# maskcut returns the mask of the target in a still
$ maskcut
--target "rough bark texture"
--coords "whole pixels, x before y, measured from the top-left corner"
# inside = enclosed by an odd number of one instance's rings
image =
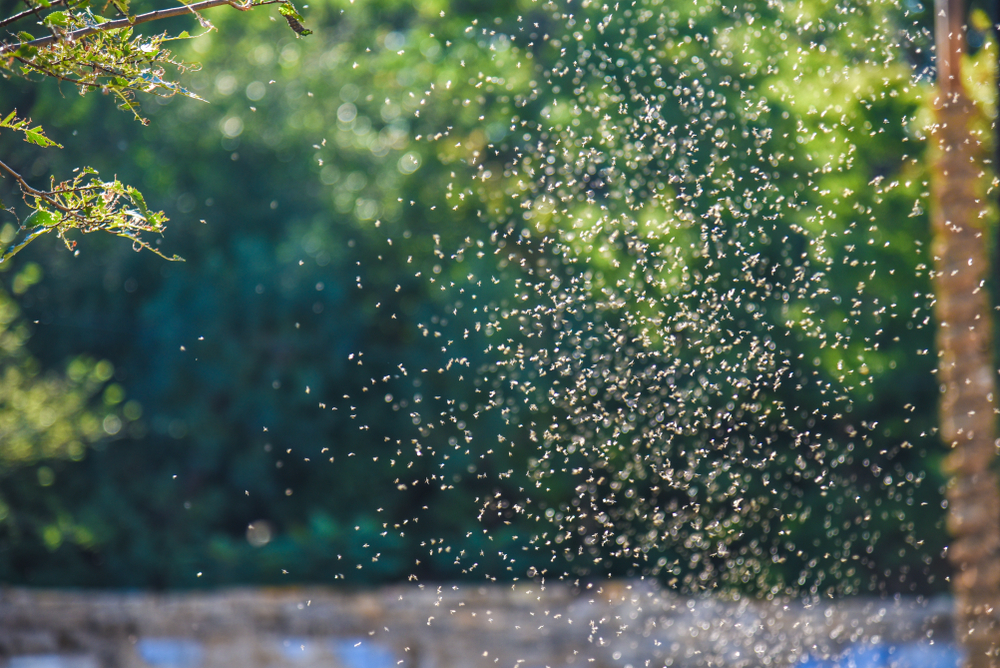
[[[960,66],[964,42],[961,1],[947,0],[938,4],[937,45],[940,95],[937,101],[937,126],[934,133],[933,222],[938,361],[938,373],[942,394],[940,409],[941,437],[953,449],[945,464],[951,479],[947,493],[949,504],[948,527],[954,539],[949,549],[949,558],[956,570],[952,584],[956,602],[956,634],[967,650],[966,668],[984,668],[1000,665],[1000,494],[997,475],[991,470],[996,451],[996,373],[992,356],[991,303],[985,284],[989,258],[977,190],[983,179],[985,151],[971,131],[977,110],[965,94]]]

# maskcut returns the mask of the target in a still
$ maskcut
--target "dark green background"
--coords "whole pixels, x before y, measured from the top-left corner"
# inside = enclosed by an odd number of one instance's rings
[[[463,35],[472,20],[502,33],[538,23],[535,33],[565,33],[551,6],[532,3],[319,2],[301,9],[315,35],[301,40],[263,9],[247,16],[219,8],[209,16],[221,30],[177,49],[204,66],[185,80],[211,104],[184,99],[141,100],[152,123],[144,128],[104,97],[46,83],[0,80],[0,100],[41,123],[66,149],[41,151],[0,132],[3,158],[38,181],[87,163],[142,188],[149,203],[172,218],[161,248],[187,260],[172,264],[114,238],[84,237],[74,257],[54,238],[36,242],[0,272],[6,291],[30,264],[42,268],[42,278],[16,298],[33,334],[27,346],[44,368],[57,369],[79,354],[111,361],[127,399],[141,404],[142,416],[90,449],[82,460],[56,459],[0,470],[0,495],[11,511],[0,523],[0,583],[41,586],[186,588],[241,583],[344,582],[350,585],[407,579],[515,577],[528,565],[549,563],[544,550],[512,569],[497,552],[520,550],[533,528],[515,514],[480,522],[475,499],[498,492],[520,498],[532,445],[495,464],[519,472],[511,479],[477,478],[460,458],[448,461],[449,491],[426,485],[396,492],[394,470],[371,462],[396,450],[358,425],[404,440],[414,432],[408,409],[389,410],[383,389],[366,393],[372,378],[468,356],[473,370],[492,361],[475,342],[458,341],[446,355],[415,324],[436,322],[454,296],[414,274],[431,266],[434,233],[451,249],[466,237],[489,240],[511,191],[485,203],[482,188],[457,208],[428,209],[449,187],[476,187],[447,143],[419,144],[412,137],[450,128],[457,142],[484,134],[510,157],[519,139],[506,128],[512,116],[540,120],[545,101],[531,101],[522,72],[506,72],[517,87],[512,95],[476,92],[476,72],[503,70],[489,50]],[[935,593],[945,586],[941,448],[934,437],[936,389],[932,373],[933,326],[928,323],[927,214],[907,216],[924,189],[923,147],[906,123],[921,111],[928,84],[879,83],[878,70],[848,31],[795,33],[779,44],[770,10],[744,3],[739,12],[678,6],[699,20],[677,21],[676,42],[755,18],[769,28],[746,36],[775,63],[794,45],[807,48],[803,72],[757,70],[747,79],[761,90],[799,90],[802,99],[771,97],[771,114],[748,122],[732,97],[733,122],[774,129],[764,149],[799,158],[778,160],[771,179],[810,210],[820,204],[837,213],[843,248],[834,247],[828,281],[843,303],[819,299],[817,320],[831,336],[848,328],[851,347],[840,356],[856,369],[862,352],[872,372],[864,383],[850,382],[854,416],[816,426],[846,447],[849,425],[872,424],[838,473],[853,486],[824,493],[783,478],[796,454],[791,443],[778,441],[773,475],[799,503],[814,509],[813,521],[785,526],[800,550],[745,587],[758,592],[775,581],[834,590]],[[805,179],[800,167],[828,148],[827,120],[807,109],[824,74],[844,67],[874,91],[858,94],[834,136],[857,144],[853,165]],[[790,229],[803,220],[767,221],[764,210],[753,223],[790,241],[760,245],[776,267],[789,267],[807,247]],[[815,368],[816,339],[788,337],[796,377],[836,378],[836,354]],[[551,567],[591,577],[640,574],[630,560],[608,557]],[[390,142],[394,132],[407,136],[378,156],[365,143],[372,139],[336,119],[347,102]],[[566,40],[569,53],[541,39],[530,50],[541,69],[571,61],[586,44]],[[805,408],[791,417],[806,425],[824,396],[788,383],[776,398]],[[441,93],[415,117],[406,93],[454,78],[456,103]],[[597,71],[585,71],[582,82],[549,78],[542,86],[550,98],[571,99],[574,85],[600,89]],[[575,482],[556,472],[536,504],[571,503]],[[430,540],[483,555],[470,576],[449,553],[427,554]],[[425,394],[472,401],[468,385],[443,374]],[[885,8],[889,33],[929,20],[928,12]],[[782,546],[777,527],[747,517],[746,541]],[[632,55],[611,45],[605,76],[635,75]],[[245,540],[248,522],[270,521],[275,539],[258,549]],[[709,56],[708,87],[746,69]],[[777,273],[766,322],[780,322],[780,286],[792,280],[791,268]],[[524,434],[490,412],[476,426],[478,433]],[[480,298],[499,304],[516,294],[512,283],[483,286]],[[921,481],[886,495],[874,470]],[[415,517],[422,516],[404,538],[382,537],[383,524]],[[406,177],[396,164],[408,150],[421,152],[421,169]],[[661,72],[667,88],[685,83],[688,62]],[[491,257],[445,268],[457,277],[471,268],[490,270]],[[428,457],[410,474],[417,477],[441,473],[441,461]],[[809,3],[821,23],[840,21],[834,7]],[[882,197],[870,183],[878,177],[906,182]],[[859,280],[867,283],[860,314],[847,314]],[[221,128],[234,115],[244,124],[239,137],[226,137]],[[926,67],[915,51],[892,67]],[[383,112],[387,96],[401,104],[397,118]],[[40,466],[55,472],[53,485],[39,485]],[[267,90],[262,100],[246,98],[253,81]],[[446,326],[456,333],[469,325],[466,313]],[[746,136],[734,155],[760,147]],[[891,304],[896,315],[877,316],[877,304]],[[748,179],[755,158],[734,167]],[[710,136],[687,157],[708,153]],[[694,207],[703,211],[714,203],[704,194]],[[859,32],[876,19],[856,16]],[[396,395],[415,390],[400,379]],[[363,350],[363,367],[348,356]],[[681,123],[685,111],[665,110]],[[61,539],[44,539],[53,526]],[[848,187],[856,197],[836,199]]]

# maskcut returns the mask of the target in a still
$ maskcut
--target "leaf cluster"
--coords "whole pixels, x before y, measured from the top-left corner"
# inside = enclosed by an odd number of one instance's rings
[[[176,75],[189,70],[192,66],[177,59],[163,45],[167,41],[184,37],[171,37],[165,33],[150,36],[140,35],[134,36],[132,27],[117,30],[99,31],[82,40],[57,40],[41,49],[29,43],[35,39],[30,33],[20,32],[21,44],[9,52],[6,62],[7,69],[23,77],[35,79],[44,77],[78,86],[81,94],[96,90],[115,96],[121,109],[129,111],[143,123],[149,122],[141,116],[135,93],[142,92],[160,96],[182,95],[200,99],[174,80]],[[99,26],[102,21],[88,9],[76,12],[66,11],[51,12],[42,23],[52,30],[79,30]]]
[[[76,85],[81,95],[94,91],[116,97],[120,109],[130,111],[144,126],[149,121],[142,115],[136,93],[144,93],[167,99],[176,95],[203,100],[177,81],[180,75],[199,68],[175,57],[163,44],[192,37],[185,31],[173,37],[166,32],[151,35],[135,34],[135,25],[186,14],[194,14],[207,32],[215,28],[199,11],[224,4],[242,11],[268,4],[278,4],[280,12],[298,37],[311,33],[301,25],[302,17],[288,0],[262,0],[239,5],[233,0],[212,0],[129,16],[129,0],[114,0],[113,5],[125,18],[112,19],[95,12],[88,0],[41,0],[37,4],[29,0],[29,9],[0,20],[0,27],[16,24],[32,17],[49,35],[41,38],[22,30],[8,43],[0,44],[0,76],[34,82],[49,80]],[[72,177],[56,182],[54,176],[48,189],[33,188],[12,166],[0,160],[0,176],[14,180],[30,213],[20,225],[23,234],[19,242],[0,255],[2,263],[41,235],[54,230],[71,250],[76,244],[65,236],[70,230],[82,233],[102,231],[131,239],[135,249],[156,250],[142,237],[143,232],[162,233],[167,219],[162,211],[150,211],[140,191],[117,180],[103,181],[91,167],[76,168]],[[40,126],[32,127],[29,119],[18,118],[14,110],[0,123],[0,127],[23,133],[25,141],[43,148],[62,146],[47,137]],[[17,215],[15,210],[0,206],[9,214]]]
[[[72,230],[84,233],[103,231],[130,239],[137,250],[144,248],[165,257],[142,237],[143,232],[162,233],[167,217],[162,213],[149,210],[142,195],[136,188],[124,184],[116,178],[109,181],[102,180],[97,170],[87,167],[76,169],[70,179],[59,182],[52,178],[47,189],[41,190],[28,185],[23,178],[1,161],[0,169],[17,181],[24,199],[32,211],[22,223],[23,238],[0,256],[0,263],[15,255],[33,240],[46,233],[54,232],[71,251],[77,244],[65,235]],[[14,111],[0,122],[0,126],[22,132],[26,141],[43,147],[60,146],[45,135],[40,126],[32,127],[30,119],[19,119]]]

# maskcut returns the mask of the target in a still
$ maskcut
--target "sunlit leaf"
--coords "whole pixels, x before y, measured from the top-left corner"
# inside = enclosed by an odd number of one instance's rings
[[[55,11],[46,16],[43,22],[48,25],[57,26],[65,26],[69,24],[70,14],[66,11]]]

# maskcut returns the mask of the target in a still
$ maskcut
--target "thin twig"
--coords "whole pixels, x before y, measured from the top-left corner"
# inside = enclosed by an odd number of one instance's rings
[[[0,170],[4,171],[13,177],[23,191],[25,191],[34,196],[40,196],[45,194],[33,188],[24,180],[22,176],[2,161],[0,161]]]
[[[205,0],[194,4],[154,11],[132,17],[128,17],[76,30],[60,35],[52,35],[30,41],[4,45],[0,47],[0,56],[16,50],[23,46],[30,46],[38,48],[48,47],[56,43],[67,42],[72,43],[82,38],[96,33],[127,28],[148,22],[197,12],[206,9],[224,5],[228,5],[241,11],[246,11],[254,7],[273,4],[281,4],[285,0],[264,0],[239,4],[233,0]]]
[[[20,189],[25,197],[32,197],[42,201],[70,216],[86,222],[86,218],[75,213],[76,210],[61,204],[52,196],[63,191],[51,191],[47,192],[38,190],[29,185],[22,176],[2,161],[0,161],[0,170],[8,173],[17,182]]]
[[[30,15],[37,15],[40,8],[39,6],[30,6],[29,8],[7,18],[0,20],[0,28]],[[50,7],[58,6],[63,4],[64,0],[52,0],[50,3]]]
[[[39,67],[29,59],[22,58],[14,55],[13,58],[22,63],[27,68],[33,69],[35,71],[58,81],[62,81],[77,86],[86,87],[91,90],[95,90],[101,87],[99,84],[89,82],[80,79],[76,79],[55,73],[46,68]]]

